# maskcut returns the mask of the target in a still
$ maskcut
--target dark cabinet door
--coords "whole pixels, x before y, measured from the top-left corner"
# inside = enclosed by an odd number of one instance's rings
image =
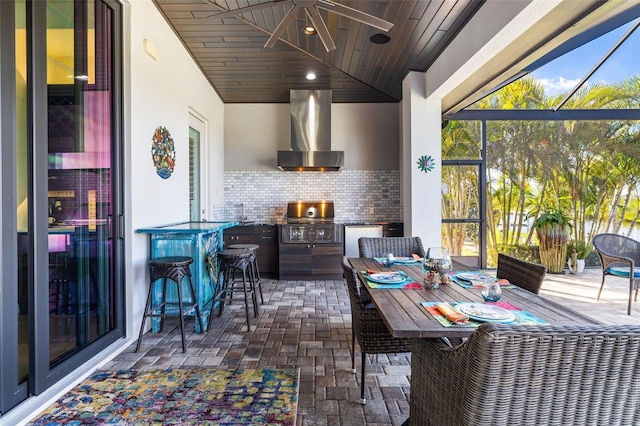
[[[281,279],[303,279],[311,274],[311,245],[302,243],[301,244],[289,243],[287,244],[280,244],[279,249],[279,254],[278,258],[279,262],[279,275]]]
[[[341,259],[343,255],[344,251],[342,244],[316,244],[311,249],[311,273],[314,279],[341,279],[343,274],[341,263]]]
[[[278,256],[277,227],[270,225],[249,225],[247,226],[238,226],[226,229],[223,234],[224,236],[224,246],[227,247],[234,244],[257,244],[259,247],[257,251],[257,258],[261,276],[268,277],[277,277],[278,271]]]
[[[260,270],[262,276],[274,278],[278,276],[278,251],[277,228],[276,226],[254,226],[253,242],[261,247],[258,250],[258,263]]]
[[[233,244],[254,244],[253,231],[253,226],[234,226],[236,227],[229,228],[223,231],[224,246],[227,247]]]
[[[341,279],[342,275],[341,258],[343,254],[343,248],[342,244],[319,244],[303,244],[288,243],[279,245],[279,275],[281,279],[299,279],[303,280],[326,279]]]
[[[383,237],[404,237],[404,230],[403,223],[399,222],[393,223],[383,223]]]

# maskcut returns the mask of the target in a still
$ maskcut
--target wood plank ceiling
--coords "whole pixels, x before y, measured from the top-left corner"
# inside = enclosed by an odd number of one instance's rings
[[[320,13],[336,46],[335,50],[327,52],[317,35],[307,36],[302,31],[307,22],[306,14],[301,10],[273,48],[262,47],[293,4],[292,0],[269,1],[262,0],[154,0],[155,4],[179,37],[225,103],[288,103],[290,89],[333,89],[333,102],[349,103],[398,102],[401,98],[401,83],[410,70],[425,71],[438,55],[485,0],[334,0],[342,4],[391,22],[395,25],[386,33],[391,39],[387,44],[375,44],[369,40],[371,36],[383,32],[354,20],[320,9]],[[270,6],[239,15],[216,18],[210,15],[256,4],[270,2]],[[305,79],[306,72],[315,72],[317,80],[309,81]]]

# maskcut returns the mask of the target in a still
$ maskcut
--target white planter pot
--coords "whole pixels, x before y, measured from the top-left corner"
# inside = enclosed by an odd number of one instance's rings
[[[569,259],[567,263],[569,270],[570,274],[577,274],[583,272],[585,265],[585,260],[583,259],[576,259],[575,262],[575,266],[573,263],[571,259]]]

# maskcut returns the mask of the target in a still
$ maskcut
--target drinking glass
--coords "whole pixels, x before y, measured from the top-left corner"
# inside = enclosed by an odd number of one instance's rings
[[[496,279],[492,277],[488,277],[482,280],[483,282],[483,286],[481,292],[483,297],[486,302],[497,302],[501,297],[502,291],[500,285]]]

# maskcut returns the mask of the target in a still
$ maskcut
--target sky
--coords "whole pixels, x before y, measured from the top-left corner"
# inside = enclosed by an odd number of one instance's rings
[[[560,57],[529,74],[540,81],[544,88],[547,95],[554,95],[567,92],[573,88],[600,60],[618,41],[636,21],[632,22],[609,33]],[[608,59],[589,80],[590,83],[599,81],[608,84],[618,82],[640,73],[640,28],[638,28]]]

